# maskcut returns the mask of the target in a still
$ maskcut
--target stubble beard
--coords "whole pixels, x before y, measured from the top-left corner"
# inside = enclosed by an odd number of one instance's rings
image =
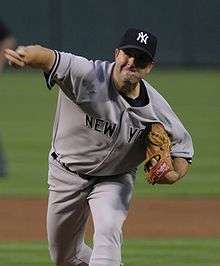
[[[136,87],[139,82],[141,78],[139,74],[139,73],[131,71],[123,71],[121,72],[121,76],[122,84],[121,91],[126,94],[132,92],[132,90]]]
[[[139,74],[136,69],[127,67],[123,65],[115,65],[114,74],[115,72],[115,77],[117,77],[114,81],[115,84],[118,90],[125,94],[128,94],[132,92],[139,82],[141,78],[140,72]]]

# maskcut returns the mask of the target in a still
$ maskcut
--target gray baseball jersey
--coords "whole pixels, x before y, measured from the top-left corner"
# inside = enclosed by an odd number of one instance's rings
[[[58,102],[53,133],[52,150],[58,154],[58,160],[67,165],[71,170],[75,170],[81,173],[94,176],[104,176],[115,175],[132,171],[144,160],[146,144],[146,131],[147,125],[151,122],[161,122],[171,137],[172,141],[172,156],[177,157],[192,158],[193,154],[193,149],[191,137],[166,101],[150,84],[143,80],[149,99],[149,104],[141,107],[132,107],[116,89],[111,81],[111,75],[114,64],[106,61],[90,61],[85,58],[68,53],[56,52],[56,60],[47,78],[48,87],[50,88],[57,82],[61,89],[59,93]]]
[[[130,100],[118,92],[111,80],[114,63],[99,61],[90,61],[85,58],[66,53],[56,52],[56,60],[49,74],[45,75],[49,89],[56,83],[60,86],[57,109],[54,124],[51,154],[49,161],[49,172],[48,176],[49,192],[47,219],[47,226],[50,255],[56,265],[103,266],[121,266],[121,256],[122,226],[126,218],[133,190],[136,167],[145,159],[146,135],[149,123],[156,122],[161,122],[172,138],[172,155],[177,157],[192,158],[193,152],[191,137],[163,97],[145,81],[141,80],[141,91],[146,99],[145,104],[130,103]],[[89,248],[84,241],[85,226],[90,210],[92,215],[95,231],[93,239],[93,249]]]

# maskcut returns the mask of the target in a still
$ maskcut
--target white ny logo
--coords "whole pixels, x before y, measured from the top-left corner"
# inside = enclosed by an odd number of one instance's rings
[[[139,32],[138,34],[137,41],[141,41],[139,42],[147,44],[147,40],[149,37],[146,32],[145,35],[143,32]]]

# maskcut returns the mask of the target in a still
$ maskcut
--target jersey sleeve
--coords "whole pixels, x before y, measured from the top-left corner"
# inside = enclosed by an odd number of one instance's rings
[[[169,134],[171,138],[172,145],[171,150],[171,156],[184,158],[190,163],[192,162],[192,158],[194,154],[193,144],[192,142],[192,138],[190,134],[186,129],[178,117],[174,112],[167,102],[164,102],[162,106],[163,114],[163,116],[160,114],[161,119],[164,124],[165,128]]]
[[[47,86],[50,90],[56,83],[60,87],[69,98],[74,99],[77,97],[77,88],[80,86],[77,86],[82,80],[93,68],[93,61],[89,61],[89,60],[83,57],[78,56],[68,53],[55,51],[55,61],[49,73],[44,73],[45,78],[46,80]]]
[[[189,164],[190,162],[191,164],[194,153],[192,138],[190,134],[186,129],[181,121],[175,113],[168,103],[156,90],[151,87],[150,94],[151,104],[154,112],[155,118],[155,119],[163,124],[171,139],[172,144],[171,151],[171,156],[174,157],[179,157],[184,158],[186,159]]]

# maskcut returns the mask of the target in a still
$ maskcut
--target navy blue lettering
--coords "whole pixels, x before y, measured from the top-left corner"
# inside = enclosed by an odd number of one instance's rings
[[[110,122],[106,121],[104,129],[104,134],[107,135],[108,134],[110,138],[112,136],[116,128],[116,124],[111,124]]]
[[[142,140],[143,136],[145,139],[146,136],[144,135],[147,135],[143,133],[145,133],[145,129],[140,129],[137,135],[137,138],[141,138]]]
[[[94,122],[94,121],[93,117],[89,117],[86,113],[86,127],[93,128]]]
[[[103,131],[104,121],[105,120],[100,119],[96,119],[95,121],[95,125],[94,129],[97,131],[102,132]]]
[[[130,143],[135,134],[136,134],[138,130],[136,127],[136,130],[135,128],[133,132],[133,128],[130,127],[130,131],[129,134],[130,132],[129,137],[128,143]]]
[[[86,127],[91,128],[99,132],[102,132],[103,134],[109,136],[107,137],[112,137],[116,128],[116,124],[112,123],[109,122],[102,119],[98,119],[88,115],[87,113],[85,119]]]

